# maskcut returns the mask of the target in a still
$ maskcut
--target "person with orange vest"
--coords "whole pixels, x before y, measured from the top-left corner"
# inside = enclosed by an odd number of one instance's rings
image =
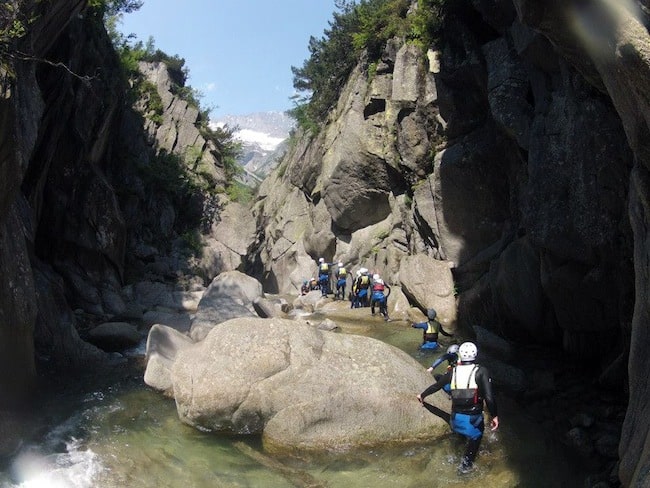
[[[491,431],[497,431],[499,424],[496,401],[492,387],[492,379],[488,370],[484,367],[476,364],[476,360],[478,352],[476,345],[471,342],[465,342],[458,347],[458,363],[441,376],[436,382],[417,395],[418,401],[425,406],[430,406],[423,401],[427,397],[449,384],[452,398],[451,427],[453,431],[467,437],[466,449],[458,469],[458,474],[465,474],[473,470],[475,459],[478,453],[485,426],[483,412],[485,404],[492,418],[490,423]]]

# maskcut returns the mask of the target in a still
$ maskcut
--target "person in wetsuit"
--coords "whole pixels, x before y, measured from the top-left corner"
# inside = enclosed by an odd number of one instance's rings
[[[387,299],[390,294],[390,286],[385,283],[379,274],[374,274],[372,282],[372,292],[370,301],[371,313],[373,316],[375,313],[375,306],[378,306],[380,312],[384,317],[385,322],[389,320],[387,305]]]
[[[448,363],[447,370],[448,371],[454,367],[457,363],[458,359],[458,351],[459,347],[458,344],[451,344],[447,349],[446,353],[441,356],[433,362],[431,366],[426,371],[430,373],[434,371],[436,367],[443,363],[445,360]],[[451,391],[449,383],[442,388],[446,393],[450,394]],[[442,375],[441,373],[437,373],[433,375],[437,381]]]
[[[472,470],[480,445],[485,427],[483,414],[484,402],[492,418],[490,424],[492,431],[498,430],[499,424],[497,406],[492,387],[492,380],[488,370],[484,367],[476,364],[477,348],[473,342],[465,342],[459,346],[458,355],[458,363],[444,374],[434,383],[417,396],[418,401],[424,405],[423,399],[449,384],[451,389],[452,404],[451,425],[453,431],[467,437],[466,449],[458,469],[459,474],[465,474]]]
[[[428,322],[415,323],[411,325],[414,328],[418,328],[423,330],[423,342],[420,348],[423,349],[433,350],[439,348],[438,338],[438,334],[441,333],[449,338],[453,336],[442,329],[442,324],[436,320],[437,313],[434,308],[429,308],[427,311]]]

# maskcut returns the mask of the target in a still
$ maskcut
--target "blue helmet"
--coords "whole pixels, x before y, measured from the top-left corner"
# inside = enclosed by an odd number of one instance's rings
[[[427,310],[427,316],[430,320],[434,320],[437,315],[437,313],[435,309],[431,308]]]

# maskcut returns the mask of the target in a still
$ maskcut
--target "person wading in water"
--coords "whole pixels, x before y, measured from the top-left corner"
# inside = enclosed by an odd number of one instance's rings
[[[459,474],[469,473],[474,467],[474,461],[478,453],[484,430],[483,406],[485,402],[492,419],[490,423],[492,431],[496,431],[499,426],[497,406],[492,387],[492,380],[488,371],[485,367],[476,364],[477,348],[473,342],[465,342],[459,346],[458,355],[458,363],[443,375],[435,383],[416,396],[418,401],[425,406],[423,399],[449,384],[451,389],[452,404],[451,425],[453,431],[467,437],[466,449],[458,469]]]

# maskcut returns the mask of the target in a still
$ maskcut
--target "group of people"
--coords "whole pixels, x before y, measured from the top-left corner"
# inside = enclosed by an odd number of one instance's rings
[[[497,406],[492,385],[492,379],[488,370],[476,362],[478,354],[477,346],[471,342],[450,345],[444,354],[435,360],[427,372],[434,372],[436,368],[446,361],[447,367],[444,373],[434,374],[435,382],[417,396],[417,400],[431,411],[437,411],[423,399],[442,389],[450,396],[452,404],[451,413],[447,418],[453,431],[467,438],[465,451],[458,467],[458,474],[465,474],[473,470],[485,428],[484,413],[484,405],[491,416],[490,427],[493,432],[499,428]],[[360,267],[352,281],[352,287],[350,295],[351,308],[370,307],[373,316],[377,307],[385,321],[389,321],[387,299],[390,294],[390,288],[377,273],[371,275],[368,269]],[[320,257],[318,269],[318,280],[305,281],[301,292],[305,294],[314,289],[320,289],[323,296],[329,295],[333,267],[336,266],[333,276],[336,284],[335,299],[344,299],[349,272],[342,262],[328,263]],[[454,336],[444,330],[434,309],[427,309],[427,321],[412,324],[412,328],[421,329],[423,335],[420,349],[431,351],[440,348],[439,333],[449,338]]]
[[[371,275],[368,269],[363,267],[358,270],[352,280],[352,285],[349,297],[351,308],[371,307],[371,315],[375,315],[375,308],[383,316],[385,321],[390,321],[387,304],[391,286],[387,285],[378,273]],[[319,289],[323,298],[333,292],[335,300],[345,298],[349,272],[342,262],[330,263],[321,257],[318,261],[317,280],[313,278],[309,281],[305,280],[301,288],[301,294],[304,295],[315,289]],[[335,291],[331,289],[332,276],[336,286]]]

